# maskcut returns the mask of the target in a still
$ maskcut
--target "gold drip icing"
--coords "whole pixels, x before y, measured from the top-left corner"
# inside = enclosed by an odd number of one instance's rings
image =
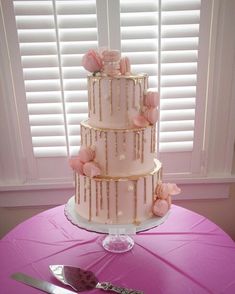
[[[116,218],[118,218],[118,183],[119,182],[115,181],[115,193],[116,207]]]
[[[121,107],[121,102],[120,87],[120,81],[119,79],[116,83],[116,87],[117,99],[118,103],[117,110],[120,111]]]
[[[87,179],[85,175],[84,178],[84,202],[86,202],[86,194],[87,186],[86,188],[87,183]]]
[[[140,132],[137,132],[137,147],[138,145],[137,152],[137,159],[141,158],[140,157],[140,146],[141,148],[140,143]]]
[[[117,158],[118,154],[118,139],[117,132],[113,133],[115,134],[115,155]]]
[[[109,92],[110,106],[110,115],[113,115],[113,104],[112,89],[112,84],[113,80],[111,79],[109,79]]]
[[[155,152],[156,144],[156,126],[154,123],[153,130],[153,152]]]
[[[108,174],[108,145],[107,136],[107,132],[105,132],[105,164],[106,174]]]
[[[155,166],[153,170],[147,173],[139,175],[135,175],[123,177],[119,176],[113,177],[115,176],[98,176],[93,178],[93,180],[98,181],[110,181],[131,180],[137,180],[146,176],[153,175],[160,171],[161,165],[161,163],[157,160],[155,160]]]
[[[95,142],[97,142],[98,136],[97,132],[99,131],[95,130]]]
[[[87,148],[88,144],[88,137],[87,130],[85,130],[85,145]]]
[[[97,130],[101,132],[111,131],[115,132],[115,131],[119,132],[123,132],[128,133],[138,131],[144,130],[148,128],[149,128],[153,127],[151,125],[147,127],[137,128],[119,128],[121,129],[115,128],[101,128],[90,126],[87,121],[82,121],[81,124],[84,128],[90,129]]]
[[[154,184],[154,175],[152,175],[152,201],[154,201],[154,191],[155,193]]]
[[[76,203],[80,204],[80,177],[78,173],[75,173],[76,181],[76,185],[75,183],[76,187],[76,196],[77,198]]]
[[[95,181],[95,186],[96,200],[96,218],[98,215],[98,183],[99,182]]]
[[[90,129],[89,132],[90,146],[92,146],[92,129]]]
[[[95,105],[95,87],[96,79],[92,80],[92,92],[93,106],[93,114],[97,113],[96,112]]]
[[[102,139],[102,134],[103,132],[100,128],[99,133],[99,138]]]
[[[92,215],[91,210],[92,212],[92,199],[91,195],[92,195],[91,187],[92,187],[91,183],[91,179],[89,177],[89,221],[91,221]]]
[[[100,181],[100,207],[101,211],[103,208],[103,188],[102,181]]]
[[[98,80],[98,84],[99,94],[99,121],[102,121],[102,109],[101,94],[101,80]]]
[[[129,100],[129,91],[128,91],[129,89],[128,84],[128,80],[126,80],[125,83],[125,90],[126,104],[126,111],[130,110],[129,109],[129,102],[128,104]]]
[[[147,199],[147,189],[146,191],[147,187],[146,183],[147,177],[144,177],[144,202],[146,205]]]
[[[142,91],[142,83],[141,79],[138,80],[139,88],[139,104],[142,109],[143,106]]]
[[[109,197],[110,189],[110,183],[108,180],[106,183],[106,191],[107,195],[106,193],[107,199],[107,218],[110,219],[110,195]]]
[[[124,132],[122,132],[123,144],[122,143],[123,149],[123,151],[126,151],[126,133]]]
[[[144,139],[145,141],[144,134],[144,130],[141,131],[142,136],[140,137],[142,137],[141,144],[141,163],[145,162],[144,161]]]
[[[88,115],[90,118],[91,112],[91,95],[90,86],[91,82],[90,84],[90,80],[88,77]]]
[[[134,188],[134,219],[133,223],[136,224],[138,223],[137,214],[137,186],[138,180],[134,181],[133,180]]]
[[[132,95],[133,93],[132,98],[132,107],[135,108],[135,90],[136,80],[134,80],[133,85],[133,91]]]
[[[124,76],[124,75],[121,76],[119,75],[111,77],[97,76],[90,75],[87,77],[94,81],[95,79],[96,81],[99,80],[109,79],[114,80],[123,80],[123,79],[127,80],[131,80],[136,83],[140,79],[145,79],[148,75],[144,73],[143,74],[133,75]]]
[[[136,137],[136,133],[135,131],[133,135],[134,145],[134,157],[133,157],[135,161],[136,159],[137,150]]]

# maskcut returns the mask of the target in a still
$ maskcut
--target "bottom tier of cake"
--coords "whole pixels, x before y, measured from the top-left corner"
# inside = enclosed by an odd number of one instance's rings
[[[100,177],[92,178],[75,173],[75,204],[78,215],[90,221],[106,224],[133,224],[138,225],[142,222],[152,217],[152,207],[155,197],[155,191],[157,184],[161,181],[162,173],[162,167],[160,162],[156,161],[154,170],[145,175],[137,176],[112,178],[110,177]]]

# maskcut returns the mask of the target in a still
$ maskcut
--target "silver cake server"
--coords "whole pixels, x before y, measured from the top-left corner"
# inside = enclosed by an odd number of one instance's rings
[[[115,293],[124,294],[145,294],[143,293],[145,292],[136,290],[115,286],[108,282],[99,282],[97,278],[94,274],[93,272],[80,269],[80,268],[70,266],[60,265],[49,265],[50,269],[54,276],[63,283],[70,286],[75,290],[79,292],[95,289],[100,289],[104,291],[115,292]]]
[[[46,281],[40,280],[27,275],[23,273],[15,273],[10,277],[15,280],[23,283],[30,286],[41,290],[47,293],[56,294],[76,294],[76,292],[68,290],[62,287],[60,287]]]

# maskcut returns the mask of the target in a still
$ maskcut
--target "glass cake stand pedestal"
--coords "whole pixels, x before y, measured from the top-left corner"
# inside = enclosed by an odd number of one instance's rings
[[[70,198],[65,206],[65,214],[68,220],[73,224],[78,227],[92,232],[101,233],[106,235],[102,242],[103,248],[107,251],[114,253],[121,253],[129,251],[133,248],[134,244],[134,239],[130,236],[134,236],[137,233],[143,231],[148,230],[161,224],[168,218],[169,212],[163,217],[153,217],[141,223],[140,225],[128,224],[127,225],[123,224],[118,225],[112,224],[102,224],[89,221],[80,216],[76,213],[75,206],[75,198],[74,196]]]

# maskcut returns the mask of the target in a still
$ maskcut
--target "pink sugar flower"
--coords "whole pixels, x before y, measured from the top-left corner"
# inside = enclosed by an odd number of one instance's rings
[[[95,50],[91,49],[83,56],[82,60],[82,64],[84,68],[90,72],[96,72],[101,70],[103,66],[102,59],[100,55]]]
[[[152,91],[147,91],[147,92],[144,96],[144,105],[148,107],[157,107],[159,104],[159,96],[158,92]]]
[[[158,112],[157,108],[147,108],[144,113],[144,116],[150,124],[153,124],[157,122],[158,118]]]
[[[101,174],[101,170],[99,166],[94,162],[88,162],[84,164],[83,169],[85,175],[92,178],[97,176]]]
[[[78,155],[81,162],[85,163],[90,161],[94,160],[95,156],[95,151],[88,147],[82,147],[79,151]]]
[[[146,127],[150,124],[149,123],[146,118],[142,115],[137,115],[137,116],[133,118],[133,122],[135,126],[140,127]]]
[[[82,175],[84,174],[83,171],[83,164],[80,160],[78,156],[76,157],[74,157],[69,159],[69,163],[72,169],[78,173],[78,174]]]
[[[157,216],[162,217],[168,212],[169,208],[168,202],[166,200],[158,199],[154,202],[152,209],[153,214]]]

